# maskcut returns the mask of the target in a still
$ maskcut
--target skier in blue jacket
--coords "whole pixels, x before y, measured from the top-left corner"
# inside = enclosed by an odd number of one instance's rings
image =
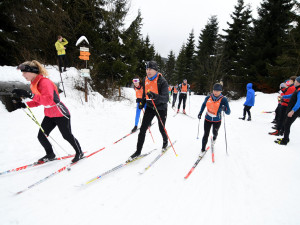
[[[251,115],[250,110],[253,105],[254,107],[255,99],[255,92],[252,88],[252,83],[248,83],[247,86],[247,91],[246,100],[244,104],[243,117],[239,118],[240,119],[245,120],[246,115],[246,111],[248,114],[248,121],[251,121]]]

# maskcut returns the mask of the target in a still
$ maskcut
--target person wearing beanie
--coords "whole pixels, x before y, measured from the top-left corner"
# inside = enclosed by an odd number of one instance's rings
[[[140,84],[140,79],[137,77],[133,79],[134,89],[136,93],[136,112],[135,121],[135,125],[131,132],[133,133],[134,132],[138,129],[137,128],[140,116],[140,113],[142,109],[139,108],[140,103],[142,102],[143,88]],[[144,109],[146,108],[146,104],[145,103]]]
[[[247,91],[246,100],[244,104],[243,117],[239,118],[240,119],[245,120],[246,115],[246,111],[248,114],[248,119],[246,120],[251,121],[251,115],[250,110],[253,105],[254,107],[255,99],[255,92],[252,88],[252,83],[248,83],[246,87],[247,87]]]
[[[82,151],[80,145],[78,141],[73,135],[71,129],[71,117],[70,113],[68,109],[61,101],[59,95],[58,89],[54,83],[48,78],[48,72],[38,61],[34,60],[32,61],[27,61],[19,65],[17,69],[21,70],[23,76],[26,80],[31,82],[30,88],[32,93],[27,92],[26,90],[20,89],[15,89],[11,92],[20,98],[29,98],[32,100],[25,103],[30,108],[41,106],[44,106],[44,112],[45,116],[41,124],[41,128],[38,134],[38,139],[41,144],[45,149],[46,155],[38,160],[38,163],[43,163],[49,161],[55,160],[56,157],[53,151],[52,146],[47,137],[57,125],[64,139],[69,142],[74,149],[76,154],[72,161],[74,163],[83,158],[84,153]],[[25,104],[18,106],[25,109]]]
[[[185,108],[186,104],[187,95],[188,91],[190,96],[191,94],[190,86],[187,82],[187,79],[184,79],[182,84],[179,84],[178,89],[180,93],[179,96],[179,100],[177,113],[179,113],[180,108],[181,104],[182,100],[183,102],[183,113],[186,114]]]
[[[294,84],[295,88],[295,89],[294,93],[290,95],[286,95],[281,98],[286,99],[290,99],[289,103],[288,104],[286,112],[287,112],[287,115],[285,119],[284,126],[284,137],[281,139],[279,139],[275,140],[275,143],[277,143],[281,145],[287,145],[287,144],[290,140],[289,138],[291,125],[292,125],[297,118],[298,117],[300,116],[300,76],[298,76],[295,80]]]
[[[288,104],[290,100],[289,98],[283,98],[283,96],[290,95],[293,93],[294,93],[295,89],[294,82],[296,78],[296,76],[292,76],[286,83],[288,86],[283,94],[282,92],[280,97],[279,95],[279,97],[281,106],[280,107],[278,113],[278,119],[276,125],[273,127],[272,128],[276,130],[272,132],[269,132],[270,135],[280,136],[283,135],[284,131],[284,123],[286,116]]]
[[[159,129],[163,139],[163,144],[162,149],[165,150],[168,145],[168,137],[164,129],[167,117],[167,113],[168,103],[169,97],[168,84],[166,80],[161,73],[158,73],[157,69],[158,69],[156,61],[151,61],[146,63],[146,72],[147,76],[143,79],[142,84],[143,90],[142,99],[139,108],[141,109],[147,104],[145,112],[139,132],[136,151],[129,157],[128,161],[131,161],[140,155],[141,153],[145,138],[146,132],[148,128],[151,124],[151,122],[156,115],[158,121]],[[161,124],[160,119],[162,120],[163,125]],[[153,105],[152,99],[155,103]]]
[[[213,141],[215,142],[218,135],[218,131],[220,127],[222,118],[221,112],[223,111],[228,115],[229,115],[231,111],[228,102],[227,98],[221,94],[222,90],[222,85],[218,83],[216,83],[213,87],[213,93],[205,98],[200,111],[198,115],[198,119],[200,120],[202,116],[202,114],[205,108],[207,109],[204,122],[204,134],[202,140],[202,147],[201,151],[203,152],[205,151],[211,127],[212,125],[213,127]]]

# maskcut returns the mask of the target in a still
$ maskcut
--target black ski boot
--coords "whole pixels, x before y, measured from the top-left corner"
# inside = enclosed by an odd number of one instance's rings
[[[78,154],[77,152],[75,156],[72,160],[72,163],[76,163],[77,162],[84,157],[84,154],[81,150]]]
[[[45,163],[46,162],[55,160],[56,158],[56,157],[54,153],[52,154],[48,154],[38,160],[38,163]]]
[[[140,156],[141,153],[137,152],[136,152],[130,156],[126,162],[130,162],[137,158],[139,156]]]
[[[275,144],[276,143],[280,145],[287,145],[289,141],[289,140],[282,138],[283,139],[279,139],[275,140]]]
[[[168,141],[163,141],[162,151],[165,152],[168,146]]]
[[[250,116],[247,120],[247,121],[251,121],[251,117]]]
[[[238,119],[245,120],[245,117],[241,117]]]
[[[131,132],[133,133],[137,130],[137,126],[134,126],[134,127]]]

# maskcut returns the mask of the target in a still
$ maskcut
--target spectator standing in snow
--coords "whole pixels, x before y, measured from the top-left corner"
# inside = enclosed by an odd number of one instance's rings
[[[165,123],[166,123],[168,102],[169,98],[168,84],[166,80],[161,73],[158,73],[158,67],[156,61],[149,61],[146,65],[146,70],[147,76],[143,80],[142,84],[143,88],[142,104],[138,105],[141,110],[145,105],[147,101],[147,105],[138,137],[137,148],[134,154],[131,155],[128,160],[130,161],[139,156],[141,153],[145,138],[146,132],[148,128],[151,124],[151,122],[155,115],[158,119],[159,129],[161,134],[163,138],[163,149],[167,148],[168,142],[168,137],[164,129]],[[157,107],[158,115],[156,111],[152,102],[152,99]],[[161,118],[163,125],[161,123],[159,117]]]
[[[282,98],[281,101],[281,106],[279,112],[278,120],[276,126],[272,128],[276,128],[274,132],[269,132],[270,135],[274,135],[276,136],[283,135],[284,131],[284,122],[286,117],[288,104],[290,100],[289,98]],[[294,82],[296,78],[296,76],[292,76],[289,80],[289,81],[286,82],[288,86],[286,90],[283,94],[282,97],[286,95],[291,95],[295,90]]]
[[[59,34],[58,39],[55,44],[55,47],[57,51],[58,58],[59,70],[61,74],[62,72],[62,66],[64,66],[64,72],[66,71],[67,61],[65,48],[66,49],[65,45],[69,44],[68,43],[68,41],[60,35]]]
[[[248,119],[246,120],[251,121],[251,115],[250,110],[253,105],[254,107],[255,99],[255,92],[252,88],[252,83],[248,83],[247,86],[247,91],[246,100],[244,104],[243,117],[242,117],[239,119],[245,120],[246,116],[246,111],[248,114]]]
[[[289,137],[290,133],[290,128],[291,126],[297,118],[298,117],[300,116],[300,76],[298,76],[295,80],[294,84],[295,88],[295,89],[294,93],[290,95],[285,95],[281,97],[284,99],[290,99],[286,110],[287,114],[284,124],[284,136],[282,139],[278,139],[275,142],[281,145],[288,145],[286,144],[290,141]]]
[[[213,93],[205,98],[200,111],[198,115],[198,119],[200,120],[202,116],[202,114],[205,108],[207,109],[206,116],[205,114],[204,129],[204,134],[202,140],[202,147],[201,151],[203,152],[205,151],[211,127],[212,125],[213,127],[213,141],[215,141],[218,135],[218,131],[221,125],[222,116],[221,113],[223,111],[228,115],[229,115],[231,111],[230,110],[227,98],[221,94],[222,90],[222,85],[218,83],[216,83],[213,87]]]
[[[140,116],[140,113],[142,109],[139,108],[139,105],[142,104],[141,101],[142,103],[143,88],[140,84],[140,80],[138,77],[133,79],[134,89],[136,93],[136,108],[135,125],[133,129],[132,128],[132,133],[136,131],[137,129],[138,124]],[[146,108],[146,104],[145,103],[144,109]]]
[[[279,117],[279,113],[281,109],[280,110],[281,106],[281,96],[283,96],[287,89],[287,87],[286,83],[281,83],[279,87],[280,89],[279,94],[280,92],[280,98],[278,95],[278,104],[275,110],[275,117],[273,121],[271,122],[277,124],[278,119]]]
[[[44,112],[45,116],[41,124],[43,131],[39,129],[38,139],[44,148],[46,152],[45,156],[38,160],[40,163],[54,160],[56,156],[53,151],[52,146],[49,141],[45,135],[49,135],[53,129],[57,126],[59,129],[64,139],[68,141],[72,146],[76,152],[75,156],[72,160],[72,162],[76,162],[84,156],[78,141],[73,135],[71,131],[70,113],[66,106],[60,101],[58,90],[55,84],[51,80],[47,78],[48,74],[45,68],[37,61],[33,60],[34,61],[27,61],[18,66],[21,71],[23,76],[26,80],[31,82],[30,86],[32,93],[27,92],[26,90],[20,89],[15,89],[11,92],[15,94],[22,99],[23,97],[33,99],[27,103],[28,107],[33,108],[42,105],[44,106]],[[25,108],[25,103],[17,104],[17,108]]]

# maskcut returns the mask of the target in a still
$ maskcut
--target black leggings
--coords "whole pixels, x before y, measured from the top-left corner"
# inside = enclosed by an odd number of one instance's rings
[[[212,129],[213,135],[213,140],[217,140],[216,139],[218,135],[218,131],[220,127],[221,123],[221,121],[217,122],[213,122],[205,120],[204,123],[204,135],[202,141],[202,150],[205,150],[207,142],[208,142],[209,133],[210,133],[211,126],[213,126],[213,131]]]
[[[179,96],[179,100],[178,109],[180,109],[181,102],[183,99],[183,109],[185,109],[186,104],[187,94],[185,93],[180,93]]]
[[[287,116],[287,106],[283,106],[283,105],[280,107],[279,114],[277,122],[277,130],[280,131],[284,131],[284,126],[285,120]]]
[[[141,153],[145,138],[146,132],[151,123],[152,119],[153,121],[154,116],[156,116],[158,120],[159,128],[161,134],[163,138],[163,141],[166,142],[168,141],[168,138],[165,132],[164,128],[161,123],[155,110],[149,107],[147,107],[142,121],[142,125],[141,126],[139,136],[138,134],[137,150],[136,152],[140,154]],[[167,115],[167,110],[158,110],[158,112],[164,125],[165,126]]]
[[[294,121],[298,118],[299,114],[295,115],[295,112],[294,115],[291,117],[286,116],[285,122],[284,125],[284,139],[289,141],[290,128]]]
[[[177,93],[176,95],[174,92],[173,97],[172,107],[174,107],[176,102],[177,97]]]
[[[49,135],[53,129],[54,129],[57,125],[64,139],[68,141],[72,146],[76,152],[76,153],[80,153],[81,149],[80,145],[78,141],[73,135],[71,131],[70,116],[69,118],[63,117],[54,117],[52,118],[45,116],[42,122],[41,126],[47,135]],[[45,150],[47,155],[49,155],[54,154],[52,146],[49,141],[48,139],[41,130],[39,130],[38,137],[38,139]]]
[[[66,55],[58,55],[58,59],[59,71],[62,72],[62,66],[64,66],[64,70],[66,70],[67,64],[67,59]]]
[[[251,118],[251,115],[250,110],[252,106],[246,106],[245,104],[243,112],[243,117],[244,119],[246,115],[246,111],[248,114],[248,118]]]

